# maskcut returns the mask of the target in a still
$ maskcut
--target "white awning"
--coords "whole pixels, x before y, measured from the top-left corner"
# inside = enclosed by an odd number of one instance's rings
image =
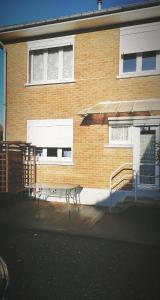
[[[147,100],[139,100],[119,101],[113,101],[101,102],[90,108],[82,110],[82,111],[78,113],[79,115],[98,114],[113,114],[126,113],[130,114],[147,112],[147,113],[151,114],[154,112],[159,111],[160,113],[160,99],[149,99]]]

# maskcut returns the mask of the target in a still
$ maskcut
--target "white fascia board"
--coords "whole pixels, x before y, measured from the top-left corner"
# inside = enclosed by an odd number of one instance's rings
[[[150,126],[148,125],[159,126],[160,124],[160,116],[132,116],[130,117],[109,117],[108,119],[109,125],[125,125],[142,126]]]
[[[51,34],[63,33],[71,31],[75,31],[87,29],[103,27],[109,25],[137,21],[148,19],[152,19],[160,17],[160,4],[159,6],[143,8],[139,9],[135,9],[128,11],[126,11],[97,16],[90,17],[86,17],[79,19],[68,21],[64,21],[52,24],[48,24],[36,26],[28,28],[12,30],[5,32],[0,33],[0,40],[6,41],[16,39],[25,38],[37,36]]]

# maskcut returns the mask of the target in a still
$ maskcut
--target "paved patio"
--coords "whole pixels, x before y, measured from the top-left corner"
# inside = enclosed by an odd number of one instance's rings
[[[135,204],[129,202],[119,206],[119,208],[114,210],[112,214],[108,212],[107,208],[98,206],[72,205],[61,203],[29,199],[20,199],[9,197],[1,197],[0,204],[0,227],[8,230],[14,228],[21,228],[43,230],[67,233],[77,235],[81,235],[97,237],[116,240],[135,242],[139,243],[160,244],[160,207],[159,203],[152,205],[152,203],[143,204],[145,202]]]

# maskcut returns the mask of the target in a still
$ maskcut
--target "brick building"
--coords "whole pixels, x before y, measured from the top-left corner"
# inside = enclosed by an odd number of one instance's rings
[[[50,183],[66,183],[77,184],[83,187],[81,194],[81,203],[106,205],[110,194],[112,181],[111,174],[115,172],[117,181],[113,190],[117,198],[119,189],[122,199],[133,190],[133,178],[138,192],[143,193],[151,193],[155,198],[159,196],[159,167],[156,162],[156,148],[160,135],[160,5],[156,2],[150,2],[145,4],[98,11],[62,18],[0,28],[0,41],[4,44],[7,51],[7,88],[6,111],[6,140],[20,140],[30,142],[37,146],[37,182]],[[119,166],[121,169],[120,174],[115,171]]]

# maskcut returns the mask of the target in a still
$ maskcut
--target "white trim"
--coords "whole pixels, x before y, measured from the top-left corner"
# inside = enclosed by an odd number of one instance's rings
[[[131,144],[106,144],[105,143],[104,148],[131,148],[134,146]]]
[[[45,52],[43,57],[44,69],[44,73],[43,71],[44,77],[44,81],[48,82],[47,81],[47,73],[48,59],[48,54],[49,53]],[[34,82],[34,80],[31,81]]]
[[[57,81],[62,80],[63,74],[63,53],[62,48],[59,52],[59,57],[58,58],[59,62],[58,63],[58,78],[59,80]]]
[[[30,59],[30,55],[28,51],[28,61],[27,66],[28,64],[27,70],[28,68],[28,74],[27,79],[28,77],[28,83],[30,79],[30,75],[31,77],[31,82],[33,82],[33,54]]]
[[[137,53],[136,58],[136,72],[134,73],[139,74],[143,72],[141,72],[142,68],[142,54],[141,53]]]
[[[37,120],[27,120],[27,127],[30,126],[54,126],[58,125],[57,126],[61,125],[64,126],[68,125],[73,126],[73,120],[72,118],[68,118],[66,119],[53,119]]]
[[[27,51],[27,82],[29,82],[29,71],[30,73],[29,66],[30,62],[29,61],[30,57],[29,59],[29,51]],[[34,63],[30,64],[33,65],[33,64]]]
[[[41,82],[27,83],[24,84],[25,87],[36,86],[42,85],[46,85],[61,84],[76,83],[76,81],[72,79],[68,79],[70,80],[57,81],[53,81]]]
[[[160,75],[160,71],[151,71],[153,72],[149,71],[151,72],[146,71],[146,73],[144,70],[142,74],[142,72],[140,73],[131,73],[133,72],[127,73],[120,73],[119,76],[118,74],[116,78],[119,79],[124,79],[129,78],[140,77],[153,76]]]
[[[109,117],[108,120],[110,126],[111,124],[111,126],[120,124],[121,125],[140,126],[156,126],[160,125],[160,116],[133,116],[129,117]]]
[[[127,119],[132,120],[144,119],[142,120],[149,119],[156,119],[160,120],[160,116],[126,116],[122,117],[108,117],[109,122],[111,120],[118,120],[116,121],[121,120],[125,119],[123,120],[129,120]],[[160,102],[160,99],[148,99],[147,101],[152,100],[150,101],[155,100],[159,100]],[[128,102],[130,101],[125,101]],[[145,101],[147,100],[143,100]]]
[[[55,161],[49,160],[43,159],[45,160],[37,161],[36,160],[36,164],[39,165],[55,165],[55,166],[59,165],[64,166],[62,165],[67,166],[73,166],[74,164],[73,160],[69,161],[63,161],[65,160],[61,161],[59,160]]]
[[[59,152],[57,157],[46,157],[48,156],[37,157],[36,162],[38,164],[72,164],[73,160],[73,157],[72,156],[67,158],[68,157],[64,157],[60,156],[60,154]],[[60,150],[62,149],[57,149]]]

